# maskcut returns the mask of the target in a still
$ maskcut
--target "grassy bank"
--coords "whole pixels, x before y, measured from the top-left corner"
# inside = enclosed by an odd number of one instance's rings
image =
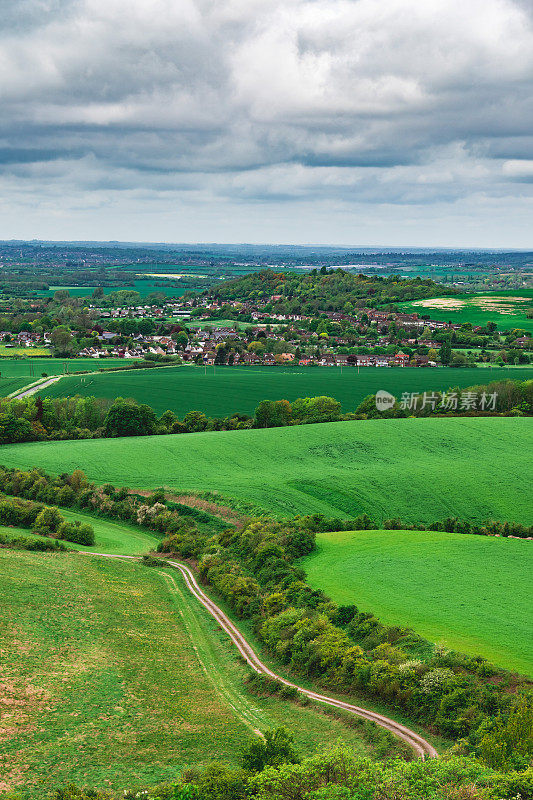
[[[117,789],[136,787],[176,778],[183,767],[207,763],[214,756],[237,764],[241,748],[260,731],[286,724],[294,730],[298,749],[304,754],[340,737],[364,753],[370,750],[361,727],[353,729],[316,711],[274,699],[252,697],[243,686],[245,670],[212,619],[182,587],[177,573],[143,567],[136,563],[78,555],[35,554],[0,550],[0,591],[4,599],[0,610],[0,647],[12,654],[2,676],[5,718],[0,749],[0,790],[24,785],[23,798],[43,797],[54,787],[71,782]]]

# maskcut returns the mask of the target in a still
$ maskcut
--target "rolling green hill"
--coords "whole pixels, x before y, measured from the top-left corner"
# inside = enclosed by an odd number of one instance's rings
[[[385,624],[410,626],[429,640],[472,655],[480,654],[497,664],[533,676],[533,630],[530,599],[530,586],[533,552],[530,542],[502,538],[431,532],[405,531],[357,531],[320,534],[317,538],[317,551],[301,561],[312,587],[320,588],[340,604],[356,604],[361,611],[373,611]]]
[[[67,376],[39,393],[44,397],[60,397],[78,394],[113,399],[117,396],[134,397],[138,402],[150,404],[159,415],[169,408],[182,418],[189,410],[196,409],[210,416],[224,416],[237,411],[252,414],[256,406],[263,400],[287,399],[292,401],[299,397],[325,395],[333,396],[340,401],[345,411],[353,411],[364,398],[380,389],[388,390],[399,398],[402,392],[422,392],[426,390],[445,390],[453,386],[465,387],[493,380],[512,378],[518,380],[532,379],[533,368],[474,369],[362,368],[359,372],[354,368],[304,367],[286,368],[250,367],[246,368],[224,367],[210,368],[183,366],[119,372],[109,372],[83,376]]]
[[[528,494],[532,474],[533,426],[529,418],[485,418],[413,419],[361,421],[245,431],[22,444],[1,447],[0,463],[25,469],[36,465],[55,474],[81,468],[96,482],[148,489],[163,485],[176,490],[213,491],[253,502],[279,515],[316,512],[347,518],[365,512],[378,520],[396,515],[408,521],[433,521],[453,514],[469,520],[503,519],[531,524],[531,511]]]

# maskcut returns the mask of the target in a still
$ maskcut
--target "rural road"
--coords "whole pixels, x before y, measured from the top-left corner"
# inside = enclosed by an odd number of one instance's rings
[[[429,742],[407,727],[387,717],[377,713],[325,695],[320,694],[295,684],[278,675],[263,663],[243,635],[224,612],[205,594],[197,582],[191,570],[187,565],[171,560],[167,560],[168,564],[180,571],[189,590],[196,598],[209,612],[228,635],[241,655],[255,672],[265,675],[295,689],[300,693],[315,701],[335,707],[353,714],[375,723],[387,730],[410,746],[421,759],[438,757],[438,752]],[[99,555],[110,557],[135,559],[135,556],[122,556],[98,553],[87,553],[91,555]]]
[[[60,380],[61,376],[54,376],[45,381],[29,387],[10,396],[10,399],[20,399],[24,397],[32,395],[44,388]]]

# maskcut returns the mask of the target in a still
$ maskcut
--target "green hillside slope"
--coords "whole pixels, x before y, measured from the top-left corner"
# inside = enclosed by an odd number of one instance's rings
[[[363,611],[373,611],[385,624],[410,626],[431,641],[474,655],[480,654],[504,667],[533,675],[533,629],[530,598],[530,581],[533,553],[530,542],[510,539],[445,533],[408,531],[359,531],[320,534],[317,538],[317,550],[301,562],[313,587],[322,589],[339,604],[355,604]]]
[[[377,519],[398,516],[409,521],[433,521],[451,514],[477,521],[494,518],[531,523],[531,512],[528,493],[532,473],[533,425],[528,418],[459,418],[362,421],[259,430],[152,437],[71,441],[3,446],[0,455],[1,464],[26,468],[36,465],[56,474],[81,468],[96,482],[150,489],[162,485],[178,490],[219,492],[255,502],[266,509],[282,515],[310,512],[346,517],[365,512]]]

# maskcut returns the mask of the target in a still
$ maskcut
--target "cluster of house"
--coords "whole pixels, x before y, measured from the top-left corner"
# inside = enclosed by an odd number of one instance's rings
[[[389,354],[341,354],[333,352],[354,343],[339,328],[337,333],[323,339],[306,325],[297,325],[314,319],[303,314],[275,314],[260,309],[268,303],[273,304],[282,297],[275,295],[264,301],[220,301],[207,297],[167,301],[163,306],[141,305],[111,308],[90,308],[99,321],[93,332],[94,344],[81,350],[79,355],[94,358],[115,357],[127,359],[142,359],[149,354],[157,356],[178,355],[182,360],[210,365],[215,363],[219,344],[239,344],[229,357],[229,364],[270,365],[290,363],[295,360],[294,352],[283,352],[287,338],[287,351],[302,348],[309,353],[318,345],[315,355],[304,355],[297,360],[300,365],[375,367],[402,366],[409,364],[422,367],[436,365],[434,352],[442,346],[430,334],[443,329],[458,330],[462,326],[443,321],[421,318],[415,313],[410,314],[359,307],[351,313],[325,312],[324,316],[333,322],[344,323],[353,326],[365,323],[358,343],[368,349],[389,349]],[[132,319],[188,320],[193,315],[202,325],[184,346],[171,335],[163,336],[139,333],[127,335],[128,345],[124,344],[125,337],[116,332],[102,329],[107,320]],[[279,343],[273,349],[281,351],[276,353],[248,352],[247,339],[233,327],[218,325],[212,312],[226,313],[228,306],[232,308],[237,322],[241,314],[257,323],[250,331],[254,340],[265,339]],[[50,333],[39,334],[31,331],[16,333],[0,332],[0,340],[8,345],[30,347],[40,343],[50,344]],[[407,355],[403,352],[390,353],[394,346],[411,351],[421,345],[428,349],[429,355]],[[520,348],[531,348],[531,338],[524,336],[514,341],[513,346]],[[286,323],[284,334],[275,324],[266,334],[265,325],[269,322]],[[404,332],[401,338],[390,334],[391,323]],[[288,327],[291,335],[285,335]],[[473,332],[481,330],[479,325]]]
[[[5,347],[30,347],[35,346],[42,341],[43,337],[39,334],[34,332],[23,331],[17,334],[13,334],[7,331],[0,331],[0,340]]]
[[[146,304],[134,306],[124,306],[109,308],[103,308],[91,306],[91,310],[101,319],[120,319],[129,318],[142,319],[165,318],[170,315],[183,316],[181,315],[189,316],[188,312],[184,312],[181,304],[177,302],[167,302],[163,306]]]

